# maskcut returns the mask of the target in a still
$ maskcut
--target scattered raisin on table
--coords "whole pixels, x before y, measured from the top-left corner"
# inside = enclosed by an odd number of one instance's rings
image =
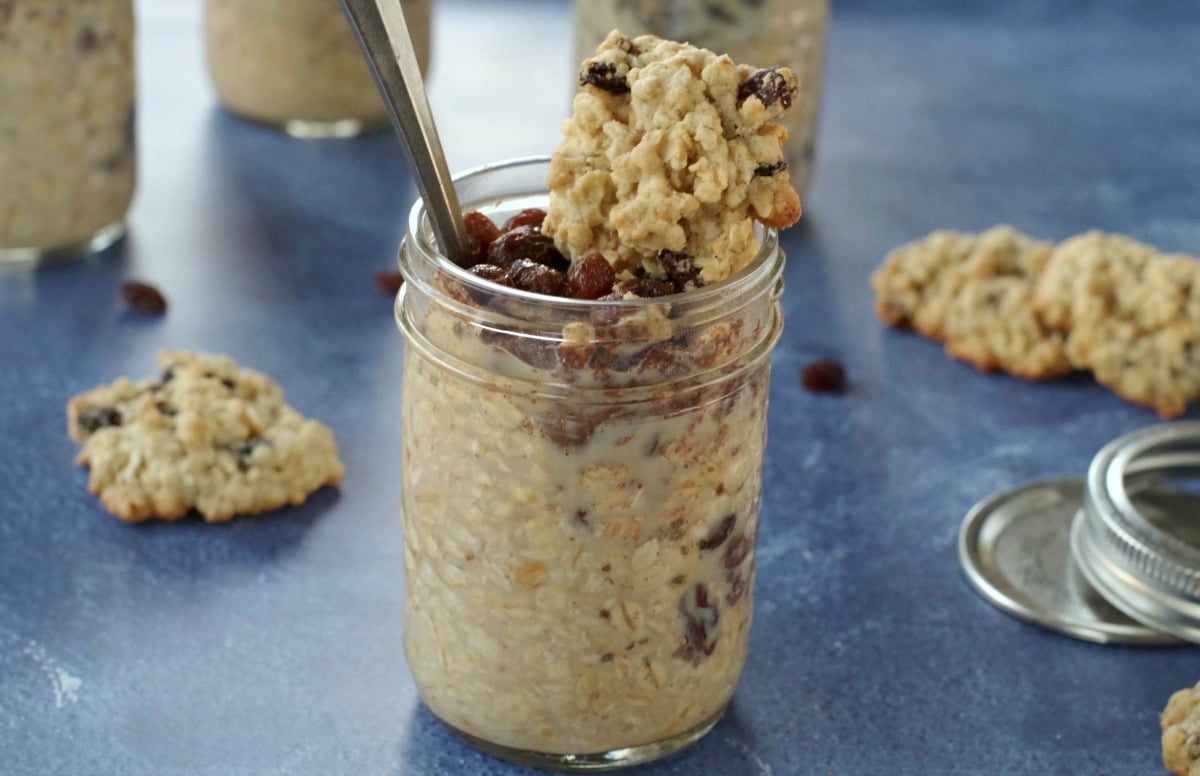
[[[161,315],[167,311],[167,301],[160,291],[154,286],[144,282],[133,280],[123,282],[120,291],[122,297],[130,309],[147,314]]]
[[[398,271],[382,271],[375,273],[374,278],[376,286],[383,292],[391,296],[395,296],[398,293],[404,282],[403,275]]]
[[[830,359],[814,361],[806,366],[801,370],[801,382],[806,389],[815,393],[839,393],[845,390],[846,379],[844,367],[838,362]]]

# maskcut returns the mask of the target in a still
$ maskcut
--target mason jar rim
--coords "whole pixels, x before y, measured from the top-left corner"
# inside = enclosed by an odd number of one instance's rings
[[[469,289],[495,294],[570,314],[586,310],[618,309],[623,310],[667,304],[692,318],[710,311],[722,314],[728,310],[730,290],[743,290],[749,295],[761,284],[773,281],[782,269],[783,255],[779,248],[777,229],[755,225],[761,244],[755,258],[744,268],[730,277],[692,290],[656,297],[598,300],[550,296],[505,286],[486,280],[449,260],[437,248],[422,197],[410,209],[405,240],[416,247],[421,258],[434,268],[445,272]],[[549,165],[550,156],[528,156],[484,164],[470,168],[453,177],[457,189],[483,177],[511,170]],[[406,282],[424,286],[413,267],[405,264],[403,246],[398,254],[398,264]],[[476,202],[462,201],[463,212],[501,199],[494,196]],[[547,194],[544,185],[536,189],[512,192],[513,196],[533,197]]]

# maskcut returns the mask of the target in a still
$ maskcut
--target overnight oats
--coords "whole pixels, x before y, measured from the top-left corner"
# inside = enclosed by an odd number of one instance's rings
[[[785,148],[791,167],[792,185],[803,194],[810,183],[815,153],[815,135],[821,85],[824,41],[830,7],[829,0],[574,0],[575,49],[578,60],[588,56],[613,28],[630,33],[650,33],[729,54],[737,62],[787,65],[800,81],[793,108],[781,120],[790,133]]]
[[[629,40],[615,33],[593,60],[555,156],[484,167],[455,180],[466,213],[469,253],[453,262],[439,254],[418,202],[399,256],[405,280],[395,311],[407,344],[402,395],[406,654],[421,697],[433,714],[468,742],[497,756],[542,766],[587,769],[633,764],[669,754],[708,732],[729,703],[745,661],[751,614],[771,350],[779,337],[782,255],[775,231],[800,217],[798,198],[788,183],[776,118],[795,79],[785,68],[745,69],[707,52],[647,36]],[[666,153],[658,124],[682,126],[672,141],[694,149],[677,159]],[[659,94],[655,81],[683,87],[672,97]],[[656,101],[660,115],[645,116],[645,98]]]
[[[125,234],[125,218],[134,193],[136,176],[135,126],[134,20],[131,0],[10,0],[0,3],[0,181],[0,262],[49,260],[84,255],[105,248]]]
[[[338,0],[205,0],[205,33],[209,73],[220,103],[233,113],[280,128],[297,137],[345,137],[386,125],[389,116]],[[431,0],[402,0],[401,4],[420,67],[424,71],[429,60]]]

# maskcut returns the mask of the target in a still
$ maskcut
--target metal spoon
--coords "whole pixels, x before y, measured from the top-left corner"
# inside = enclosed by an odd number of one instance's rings
[[[390,115],[393,127],[401,139],[417,176],[417,181],[435,238],[442,253],[455,263],[465,267],[468,242],[462,214],[428,102],[416,57],[399,0],[339,0],[361,48]]]

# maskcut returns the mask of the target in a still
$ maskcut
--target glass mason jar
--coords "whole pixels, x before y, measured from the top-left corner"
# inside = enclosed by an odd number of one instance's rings
[[[136,181],[135,122],[134,18],[131,0],[12,0],[0,3],[0,182],[0,263],[70,258],[101,250],[122,237]]]
[[[388,114],[353,33],[337,0],[205,0],[205,31],[208,71],[221,105],[235,114],[281,128],[294,136],[308,138],[346,137],[386,125]],[[431,0],[401,0],[405,20],[423,73],[429,61]]]
[[[824,42],[830,0],[607,0],[574,0],[575,62],[580,62],[594,55],[596,49],[610,31],[616,28],[629,37],[647,33],[728,54],[734,61],[759,67],[788,66],[801,84],[793,105],[779,120],[790,132],[785,147],[792,184],[802,196],[810,184],[815,154],[815,134],[819,100]]]
[[[753,265],[734,277],[692,292],[654,299],[591,301],[547,297],[489,283],[439,256],[419,202],[398,256],[405,281],[395,307],[406,344],[402,397],[402,517],[405,552],[405,646],[409,665],[424,704],[450,729],[486,753],[531,765],[580,770],[633,764],[664,756],[698,739],[715,724],[732,696],[747,655],[765,434],[770,353],[782,329],[778,301],[784,257],[773,230],[761,230],[763,249]],[[481,168],[456,179],[463,208],[481,210],[498,223],[525,207],[545,207],[547,160],[533,158]]]

